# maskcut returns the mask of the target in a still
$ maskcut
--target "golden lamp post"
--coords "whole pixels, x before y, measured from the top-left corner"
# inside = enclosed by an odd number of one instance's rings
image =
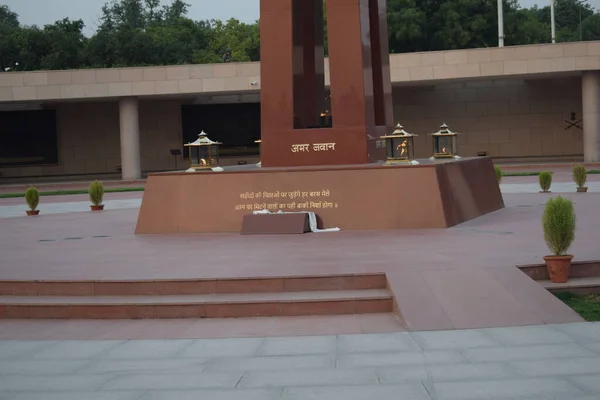
[[[399,122],[392,134],[380,137],[386,141],[387,158],[386,165],[404,164],[415,165],[419,164],[414,158],[414,137],[418,135],[407,133]]]
[[[198,136],[196,141],[183,145],[189,148],[189,155],[191,163],[190,168],[185,172],[195,172],[212,170],[213,171],[220,171],[224,170],[219,165],[219,145],[223,143],[213,141],[209,139],[206,133],[203,130]]]

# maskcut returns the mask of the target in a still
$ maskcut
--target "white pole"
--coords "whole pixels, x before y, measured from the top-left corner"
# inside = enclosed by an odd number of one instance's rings
[[[504,47],[504,32],[503,11],[503,0],[497,0],[498,8],[498,46],[500,47]]]
[[[556,43],[555,21],[555,4],[554,0],[550,0],[551,20],[551,33],[552,43]]]

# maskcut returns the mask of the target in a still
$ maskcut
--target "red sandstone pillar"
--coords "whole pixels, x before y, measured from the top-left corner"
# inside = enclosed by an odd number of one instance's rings
[[[333,119],[333,128],[317,128],[319,112],[324,111],[322,0],[261,0],[261,38],[262,166],[285,166],[359,164],[385,159],[385,148],[377,145],[379,137],[391,129],[393,124],[385,0],[326,0],[331,86],[331,112]],[[299,152],[293,151],[294,145],[301,145],[308,150]],[[314,144],[329,144],[326,150],[319,150]]]

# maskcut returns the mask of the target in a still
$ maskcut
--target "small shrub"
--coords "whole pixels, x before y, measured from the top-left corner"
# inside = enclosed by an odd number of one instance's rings
[[[546,204],[542,220],[545,243],[555,256],[565,255],[575,238],[576,220],[573,204],[571,201],[560,196],[548,200]]]
[[[96,206],[101,205],[102,203],[104,192],[104,188],[103,183],[97,180],[96,180],[92,182],[91,183],[89,187],[89,195],[91,203]]]
[[[495,173],[498,183],[502,183],[501,182],[503,176],[503,173],[500,167],[495,165],[494,166]]]
[[[552,174],[549,172],[541,172],[539,176],[539,183],[541,188],[543,192],[548,192],[551,186],[552,180]]]
[[[573,179],[579,188],[583,188],[585,186],[587,179],[587,171],[584,165],[574,165],[572,171]]]
[[[39,194],[38,190],[34,187],[30,187],[26,190],[25,195],[26,203],[27,203],[29,207],[32,211],[36,210],[36,209],[39,204]]]

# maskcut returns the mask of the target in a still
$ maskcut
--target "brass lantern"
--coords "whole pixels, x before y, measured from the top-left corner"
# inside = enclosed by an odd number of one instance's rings
[[[430,159],[459,158],[458,154],[457,143],[457,137],[458,133],[451,131],[445,123],[440,126],[440,130],[430,135],[433,137],[433,157]]]
[[[262,144],[261,146],[262,140],[260,139],[253,142],[257,144],[258,144],[259,148],[259,161],[256,165],[260,167],[262,162],[261,158],[262,152]]]
[[[211,170],[215,168],[219,168],[219,145],[223,143],[213,141],[208,138],[206,133],[203,130],[198,136],[197,140],[193,142],[183,145],[189,148],[189,154],[191,165],[187,172],[191,172],[207,170]]]
[[[404,130],[402,125],[398,123],[392,134],[380,137],[386,141],[387,157],[386,165],[405,163],[414,164],[418,164],[418,162],[414,160],[414,137],[418,135],[409,133]]]

